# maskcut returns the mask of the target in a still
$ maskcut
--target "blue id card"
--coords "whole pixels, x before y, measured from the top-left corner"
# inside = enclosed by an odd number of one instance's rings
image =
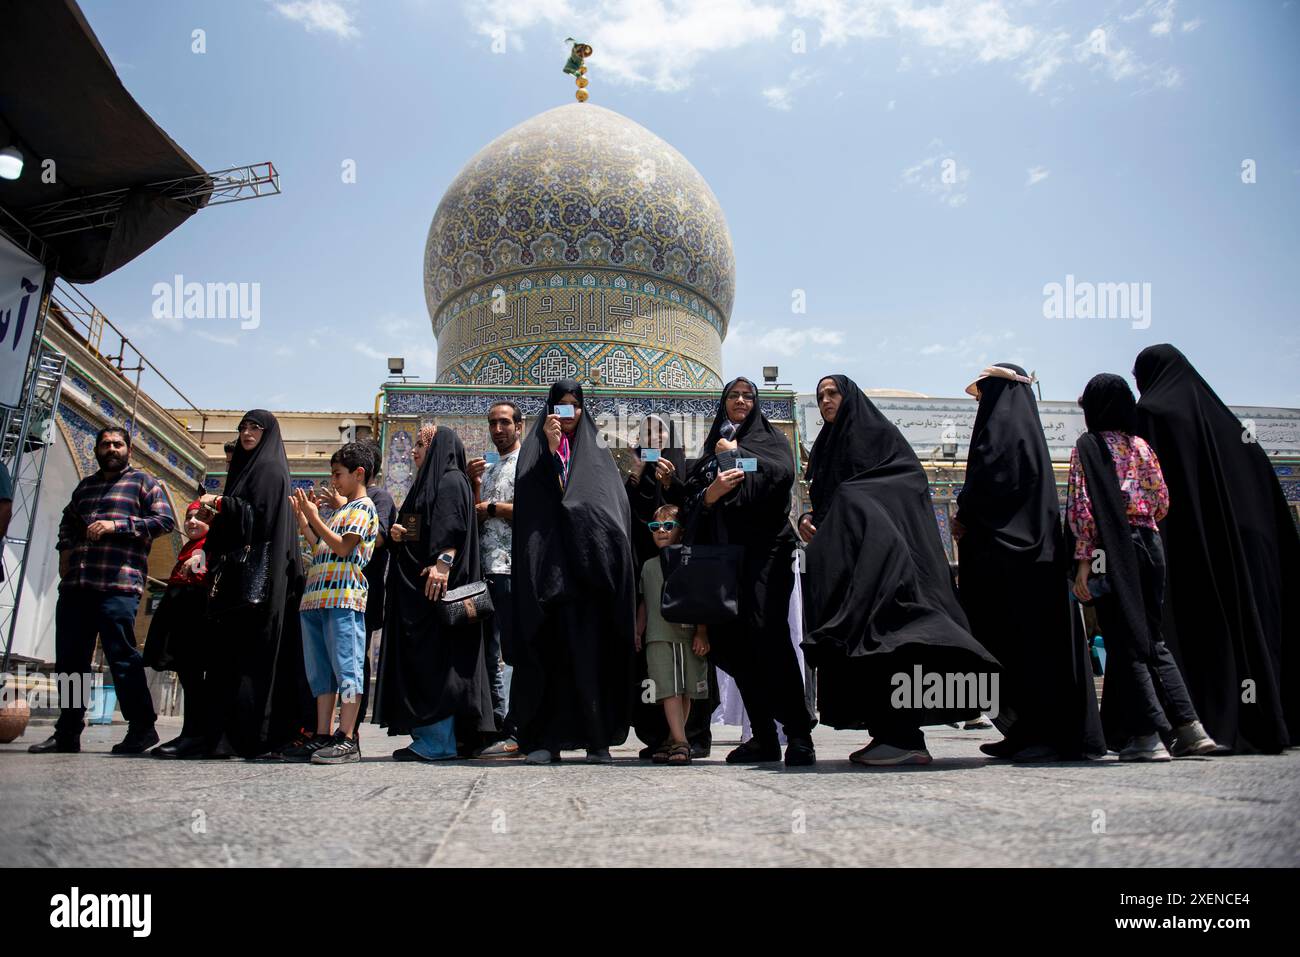
[[[757,459],[753,457],[736,458],[736,467],[745,472],[757,472]]]
[[[575,406],[572,404],[557,404],[553,409],[553,414],[563,419],[573,419],[575,416]]]
[[[498,464],[500,460],[500,456],[499,452],[494,450],[485,452],[483,457],[488,465],[493,465]]]
[[[641,449],[641,460],[644,462],[658,462],[661,458],[661,453],[660,449],[646,448]]]

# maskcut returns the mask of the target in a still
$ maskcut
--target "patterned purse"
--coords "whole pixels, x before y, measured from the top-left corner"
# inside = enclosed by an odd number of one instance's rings
[[[448,627],[479,623],[491,617],[495,613],[486,581],[478,581],[448,591],[438,600],[437,611],[440,622]]]

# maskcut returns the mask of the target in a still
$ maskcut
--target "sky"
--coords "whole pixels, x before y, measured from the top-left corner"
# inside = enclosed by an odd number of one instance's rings
[[[530,116],[573,100],[573,80],[561,73],[571,35],[590,43],[591,100],[634,119],[679,149],[709,182],[729,222],[737,264],[736,300],[722,357],[727,378],[778,364],[781,382],[809,392],[823,373],[846,372],[861,385],[956,397],[987,363],[1012,360],[1037,373],[1045,399],[1074,399],[1097,371],[1130,374],[1135,354],[1153,342],[1177,344],[1229,404],[1300,406],[1300,330],[1295,322],[1300,220],[1300,4],[1295,0],[1066,2],[1059,0],[360,0],[81,0],[81,6],[130,93],[206,170],[270,160],[281,173],[282,195],[203,210],[143,256],[82,291],[201,407],[368,411],[393,355],[406,356],[408,373],[433,379],[436,349],[423,294],[422,263],[427,230],[444,190],[479,148]],[[248,330],[236,320],[154,318],[155,285],[184,281],[259,284],[260,324]],[[1088,313],[1085,284],[1137,284],[1127,311],[1105,297]],[[1052,284],[1068,285],[1077,308],[1052,313]]]

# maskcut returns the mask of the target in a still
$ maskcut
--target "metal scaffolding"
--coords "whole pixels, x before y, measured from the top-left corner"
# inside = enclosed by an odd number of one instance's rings
[[[262,162],[154,183],[141,187],[115,189],[90,195],[73,197],[31,208],[24,221],[28,228],[46,240],[89,229],[110,228],[115,225],[118,214],[131,193],[142,190],[192,205],[195,209],[280,194],[279,175],[271,162]]]

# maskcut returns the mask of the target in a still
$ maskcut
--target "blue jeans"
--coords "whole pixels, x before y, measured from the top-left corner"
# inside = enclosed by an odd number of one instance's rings
[[[457,757],[457,749],[454,728],[454,717],[449,717],[432,724],[411,729],[412,742],[410,749],[428,760],[438,760]]]
[[[365,612],[342,608],[302,610],[301,616],[304,660],[307,679],[314,696],[340,692],[345,703],[358,701],[363,689],[363,659],[365,644]]]
[[[485,659],[489,673],[491,698],[497,729],[513,737],[514,728],[509,716],[510,689],[513,671],[513,623],[512,580],[510,575],[488,574],[486,578],[495,612],[486,638]]]

